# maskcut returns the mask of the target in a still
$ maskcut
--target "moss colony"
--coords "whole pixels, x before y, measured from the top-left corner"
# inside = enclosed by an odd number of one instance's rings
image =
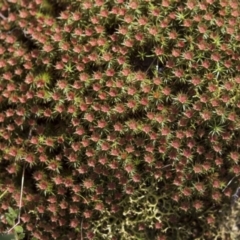
[[[21,224],[26,234],[26,239],[64,239],[151,240],[236,239],[232,235],[232,225],[223,232],[222,217],[224,211],[230,211],[231,197],[239,186],[240,110],[240,63],[239,59],[240,41],[240,5],[237,0],[164,0],[160,1],[142,0],[85,0],[1,0],[0,5],[0,175],[1,192],[8,191],[0,203],[0,212],[4,216],[10,207],[18,209],[22,172],[25,168],[25,178]],[[0,228],[4,232],[11,227],[3,216]]]

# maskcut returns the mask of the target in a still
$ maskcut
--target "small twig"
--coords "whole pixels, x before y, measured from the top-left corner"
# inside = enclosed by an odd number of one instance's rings
[[[9,230],[7,231],[8,235],[12,230],[13,229],[18,225],[19,225],[20,221],[21,212],[22,204],[23,188],[24,184],[25,168],[25,165],[24,165],[22,174],[21,189],[20,196],[19,207],[18,220],[16,224]]]
[[[4,20],[8,19],[1,13],[0,12],[0,17]]]
[[[238,176],[235,176],[229,181],[227,185],[222,191],[223,192],[224,192],[234,179],[240,175],[236,175]]]
[[[161,168],[162,169],[166,168],[170,166],[172,166],[172,164],[169,164]]]
[[[85,198],[80,194],[77,193],[75,194],[83,198],[86,202],[88,205],[88,201],[85,199],[87,198]]]
[[[20,194],[19,207],[18,220],[16,224],[10,229],[6,232],[9,234],[14,228],[20,224],[21,218],[20,220],[21,215],[22,201],[23,193],[24,179],[25,175],[25,171],[26,165],[24,165],[23,168],[21,182],[21,187]],[[31,128],[29,132],[28,139],[30,140],[32,136],[32,134],[33,128]]]
[[[9,191],[7,190],[6,190],[1,194],[0,199],[4,197],[4,195]]]
[[[32,137],[32,135],[33,127],[32,127],[29,132],[28,139],[29,141]]]
[[[156,59],[155,57],[152,62],[149,66],[145,73],[148,73],[149,70],[152,66]]]

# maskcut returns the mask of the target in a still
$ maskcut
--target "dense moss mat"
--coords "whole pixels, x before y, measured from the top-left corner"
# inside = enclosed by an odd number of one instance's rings
[[[18,210],[23,168],[25,180],[22,200],[21,223],[27,239],[119,239],[123,240],[202,239],[238,239],[234,232],[238,230],[238,209],[232,214],[231,197],[239,186],[240,106],[239,43],[240,39],[239,16],[239,1],[216,0],[196,1],[169,0],[157,1],[133,0],[129,1],[117,0],[76,1],[60,0],[5,0],[0,2],[0,176],[1,192],[8,191],[1,200],[0,212],[3,216],[0,230],[5,231],[11,227],[6,215],[9,207]]]

